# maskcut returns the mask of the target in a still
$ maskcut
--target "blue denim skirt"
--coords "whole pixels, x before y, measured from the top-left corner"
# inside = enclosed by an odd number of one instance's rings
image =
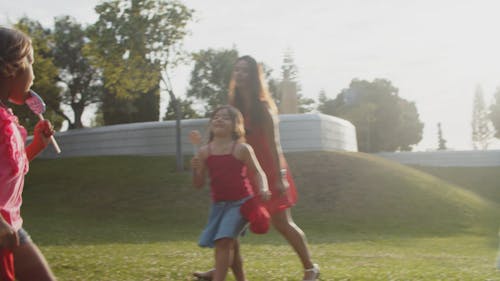
[[[213,248],[216,240],[223,238],[232,238],[236,239],[239,235],[243,233],[246,228],[248,221],[244,219],[240,212],[241,205],[251,197],[247,197],[237,201],[226,201],[214,202],[211,206],[208,222],[199,239],[199,246],[204,247],[209,247]]]

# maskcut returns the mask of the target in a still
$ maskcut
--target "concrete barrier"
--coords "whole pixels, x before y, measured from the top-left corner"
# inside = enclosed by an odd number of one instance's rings
[[[175,155],[176,148],[175,139],[175,121],[166,121],[162,122],[150,122],[126,124],[74,130],[57,133],[56,138],[62,150],[61,155],[56,155],[52,147],[48,147],[39,157],[47,158],[106,155]],[[351,123],[345,120],[324,114],[289,114],[280,116],[280,132],[282,145],[284,152],[313,151],[357,151],[357,145],[355,129]],[[183,155],[191,155],[193,150],[189,142],[188,135],[191,130],[200,130],[204,136],[207,136],[208,119],[201,119],[181,120],[181,138]]]

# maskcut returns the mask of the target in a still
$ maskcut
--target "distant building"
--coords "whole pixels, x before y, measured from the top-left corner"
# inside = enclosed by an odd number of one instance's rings
[[[297,92],[297,87],[295,82],[289,81],[282,81],[280,85],[280,101],[278,110],[280,114],[294,114],[298,113]]]

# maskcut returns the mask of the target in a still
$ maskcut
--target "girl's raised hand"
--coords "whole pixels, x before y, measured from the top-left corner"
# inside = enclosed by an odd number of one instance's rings
[[[191,158],[191,168],[194,170],[199,170],[201,167],[201,161],[199,157],[197,156],[193,156],[195,157]]]
[[[193,154],[196,155],[198,151],[199,147],[201,143],[201,135],[199,131],[197,130],[192,130],[189,135],[189,139],[191,143],[193,146]]]

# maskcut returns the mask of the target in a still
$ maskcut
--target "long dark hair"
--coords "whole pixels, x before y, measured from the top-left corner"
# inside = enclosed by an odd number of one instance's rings
[[[247,62],[249,66],[249,84],[251,96],[250,99],[250,105],[251,111],[245,113],[249,116],[245,116],[245,118],[250,118],[250,121],[254,124],[259,124],[263,117],[269,109],[273,114],[277,114],[277,109],[276,105],[268,91],[261,66],[256,61],[253,57],[247,55],[241,57],[236,60],[235,65],[241,61]],[[242,98],[240,89],[237,89],[234,74],[230,82],[229,87],[228,100],[229,104],[234,106],[242,112],[246,107],[245,100]]]
[[[245,141],[245,131],[243,117],[240,111],[236,108],[230,105],[223,105],[225,106],[221,106],[214,110],[210,116],[209,122],[211,123],[215,115],[220,111],[226,109],[228,112],[233,123],[232,138],[233,140],[243,142]],[[213,132],[209,129],[209,142],[213,141],[214,136]]]

